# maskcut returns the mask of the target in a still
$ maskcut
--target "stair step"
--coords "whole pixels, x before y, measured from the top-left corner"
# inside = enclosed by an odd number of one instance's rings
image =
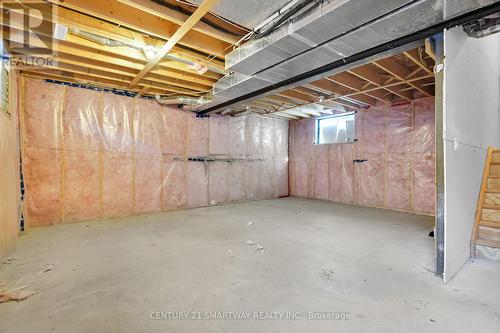
[[[495,179],[500,179],[500,175],[494,175],[490,174],[489,176],[488,174],[488,178]]]
[[[498,193],[494,193],[488,192],[485,193],[484,202],[485,205],[493,205],[500,206],[500,190]]]
[[[475,244],[479,245],[483,245],[496,248],[500,248],[500,241],[494,241],[496,240],[478,238],[477,240],[476,238]]]
[[[487,188],[489,189],[496,190],[500,190],[500,179],[497,179],[489,177],[487,181]]]
[[[488,246],[480,245],[481,244],[476,244],[475,249],[475,256],[479,258],[481,258],[492,261],[499,262],[500,262],[500,249]]]
[[[479,228],[478,238],[490,240],[492,240],[500,242],[500,228],[494,228],[480,225]]]
[[[489,171],[489,176],[492,177],[500,177],[500,164],[490,164]]]
[[[499,210],[496,208],[487,208],[487,206],[483,206],[481,217],[482,220],[500,223],[500,210]],[[497,206],[492,206],[495,207]]]
[[[482,207],[483,209],[494,210],[500,210],[500,205],[490,204],[483,204]]]
[[[497,149],[493,150],[491,162],[493,164],[500,164],[500,150],[495,150]]]
[[[479,224],[480,226],[484,226],[494,228],[500,228],[500,222],[491,221],[485,220],[481,220]]]
[[[489,193],[495,193],[500,194],[500,189],[488,189],[484,192]]]

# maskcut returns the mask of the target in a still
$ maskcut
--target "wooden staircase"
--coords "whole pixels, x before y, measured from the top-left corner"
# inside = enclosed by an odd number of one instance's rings
[[[471,242],[471,254],[472,258],[477,256],[480,248],[483,253],[485,248],[490,257],[492,253],[495,260],[500,258],[500,149],[489,147],[485,166],[484,170],[482,183],[478,201],[474,227]]]

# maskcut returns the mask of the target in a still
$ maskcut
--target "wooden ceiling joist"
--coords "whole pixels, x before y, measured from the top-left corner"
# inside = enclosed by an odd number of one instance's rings
[[[142,12],[138,16],[137,9],[126,5],[116,0],[49,0],[48,1],[62,7],[69,8],[88,15],[122,26],[165,40],[169,40],[179,28],[179,25],[159,17],[146,12]],[[223,58],[226,50],[231,44],[214,38],[209,38],[205,35],[196,31],[189,31],[183,39],[182,44],[193,49],[212,55]]]
[[[144,12],[148,13],[167,20],[179,25],[182,25],[187,20],[189,16],[183,13],[159,4],[150,0],[117,0],[120,2]],[[210,25],[200,21],[193,26],[193,30],[214,38],[233,44],[237,43],[241,37],[215,28]]]
[[[218,0],[206,0],[199,6],[168,0],[160,4],[150,0],[45,0],[59,6],[56,22],[67,26],[69,30],[67,37],[59,41],[55,65],[50,67],[27,67],[22,69],[23,75],[40,78],[47,78],[74,83],[84,83],[99,87],[123,89],[146,95],[175,95],[200,96],[212,90],[214,85],[225,73],[224,56],[247,31],[208,12]],[[416,48],[395,56],[374,60],[369,63],[299,86],[258,98],[249,103],[233,108],[231,113],[243,114],[249,105],[252,111],[278,118],[292,120],[348,111],[392,102],[411,101],[417,98],[434,95],[433,58],[422,48]],[[23,33],[23,21],[9,20],[9,28],[19,35]],[[155,54],[146,56],[148,48],[154,48]],[[51,36],[40,36],[40,43]]]
[[[284,91],[276,94],[276,95],[291,99],[292,100],[296,101],[299,103],[309,103],[313,102],[317,99],[316,98],[303,93],[298,91],[288,90],[289,91]]]
[[[133,89],[128,89],[128,85],[124,85],[123,83],[114,80],[94,77],[86,75],[77,74],[53,69],[40,70],[38,69],[33,71],[28,68],[21,70],[21,74],[26,74],[32,77],[34,77],[46,79],[50,79],[68,82],[82,84],[87,84],[92,85],[97,87],[110,88],[116,88],[125,90],[129,90],[134,92],[138,92],[145,86],[139,86]],[[161,90],[155,89],[149,89],[148,92],[152,94],[159,93],[164,93],[165,91],[169,91],[172,93],[178,92],[174,89],[165,88]]]
[[[427,65],[423,63],[423,59],[424,51],[422,48],[417,48],[419,49],[415,49],[404,52],[403,54],[414,63],[422,69],[429,74],[431,74],[432,70],[428,68],[428,66]]]
[[[91,33],[115,40],[127,43],[132,41],[141,42],[147,45],[157,46],[164,43],[164,39],[160,39],[131,30],[119,25],[114,24],[62,7],[58,7],[58,20],[60,24],[64,24],[71,28],[78,28]],[[206,55],[180,46],[175,46],[172,51],[171,54],[189,61],[207,63]],[[211,58],[209,65],[224,71],[224,61],[216,58]]]
[[[135,85],[153,68],[168,54],[174,46],[190,32],[192,28],[219,0],[204,0],[202,4],[198,8],[187,20],[161,48],[157,52],[153,59],[150,60],[131,82],[131,86]]]
[[[399,80],[410,85],[427,96],[433,96],[433,92],[431,88],[421,86],[417,83],[412,82],[408,82],[407,79],[411,73],[407,68],[395,61],[390,59],[382,59],[374,62],[373,63],[380,68],[385,71],[389,73],[395,77]]]
[[[111,73],[108,71],[84,67],[72,64],[66,63],[61,58],[57,63],[52,66],[44,66],[44,68],[51,69],[56,69],[77,74],[81,74],[104,79],[109,78],[115,80],[124,84],[128,84],[133,76],[127,75],[123,75]],[[185,94],[193,95],[197,95],[200,93],[196,90],[193,90],[190,85],[179,85],[179,83],[174,81],[171,82],[163,80],[160,81],[144,80],[149,86],[154,87],[161,89],[168,87],[171,92],[173,88],[177,92]]]

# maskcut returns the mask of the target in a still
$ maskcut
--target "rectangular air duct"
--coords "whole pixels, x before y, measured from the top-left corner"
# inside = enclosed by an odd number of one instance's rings
[[[433,26],[458,16],[498,2],[498,0],[427,0],[405,1],[345,0],[324,0],[300,15],[284,26],[263,39],[249,42],[227,55],[226,61],[228,69],[236,72],[215,84],[214,89],[215,100],[199,109],[205,110],[238,97],[300,75],[320,67],[359,53]]]

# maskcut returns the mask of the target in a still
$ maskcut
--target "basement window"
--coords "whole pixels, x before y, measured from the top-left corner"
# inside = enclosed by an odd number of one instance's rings
[[[322,117],[316,119],[316,129],[315,144],[324,144],[347,143],[351,143],[355,141],[355,112],[350,113],[345,113],[337,115]]]

